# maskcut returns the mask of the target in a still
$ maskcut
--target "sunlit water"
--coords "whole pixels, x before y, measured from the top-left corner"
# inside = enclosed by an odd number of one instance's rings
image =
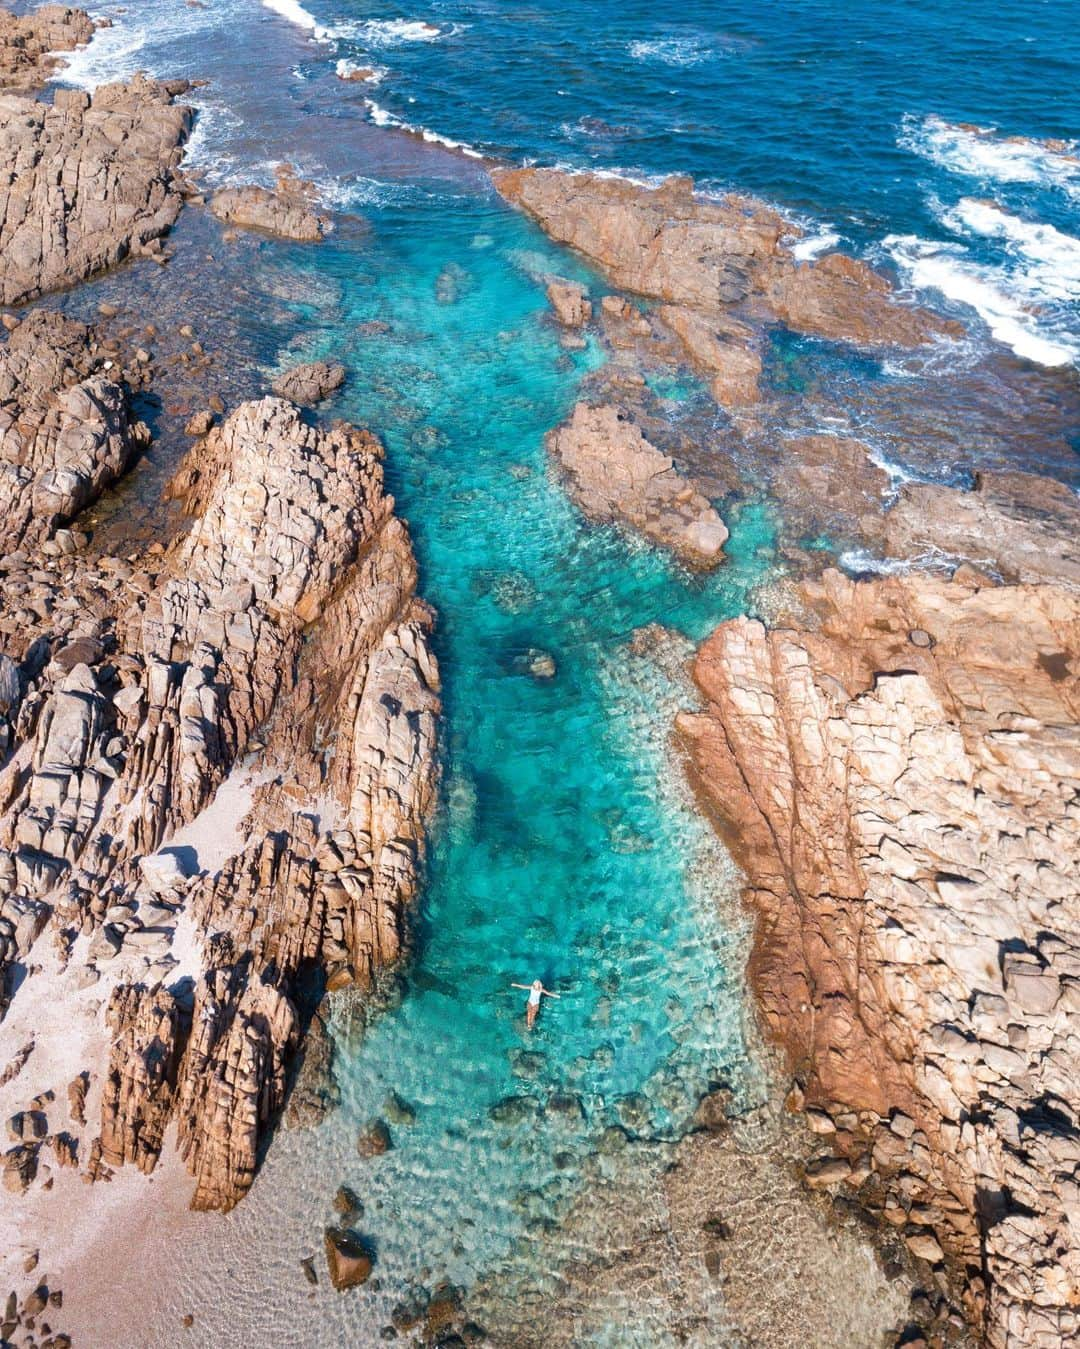
[[[271,1343],[294,1294],[298,1256],[317,1247],[333,1190],[344,1180],[360,1192],[382,1286],[337,1303],[321,1334],[370,1341],[388,1306],[413,1283],[493,1281],[511,1290],[549,1266],[561,1217],[617,1152],[621,1131],[664,1145],[684,1131],[704,1090],[724,1080],[748,1106],[762,1089],[743,1035],[743,932],[726,903],[737,884],[724,851],[690,801],[671,743],[674,710],[687,702],[680,643],[749,608],[775,571],[774,518],[753,487],[724,507],[732,533],[728,561],[712,578],[692,577],[652,548],[583,523],[549,469],[542,438],[566,413],[601,352],[562,350],[543,295],[549,272],[597,281],[494,198],[476,161],[379,127],[396,119],[488,152],[657,173],[679,170],[758,192],[886,262],[972,323],[973,341],[908,359],[860,355],[774,333],[766,370],[765,431],[860,433],[891,463],[953,482],[978,467],[1022,463],[1075,481],[1075,300],[1070,269],[1077,222],[1072,161],[950,133],[953,120],[979,120],[1025,136],[1075,133],[1075,82],[1065,80],[1075,38],[1054,30],[1047,7],[998,6],[989,38],[971,20],[941,27],[939,7],[909,6],[899,33],[870,5],[829,17],[820,4],[736,8],[721,21],[699,1],[670,23],[653,7],[420,3],[405,15],[381,5],[238,1],[199,8],[146,0],[76,58],[68,77],[88,85],[137,69],[211,77],[189,160],[215,180],[269,178],[274,162],[291,159],[340,213],[336,232],[318,249],[244,241],[232,263],[213,226],[181,224],[192,274],[120,273],[86,295],[127,293],[135,310],[178,285],[226,351],[231,328],[264,372],[303,356],[330,356],[347,364],[350,379],[331,410],[377,430],[388,443],[388,479],[415,538],[424,594],[439,611],[437,646],[445,683],[443,792],[409,970],[362,1035],[343,1018],[337,1028],[341,1109],[312,1140],[283,1136],[230,1230],[267,1249],[264,1286],[245,1280],[217,1304],[217,1342]],[[659,375],[654,386],[676,419],[702,397],[691,377]],[[537,977],[561,994],[526,1033],[518,983]],[[394,1145],[383,1157],[361,1160],[352,1140],[374,1118],[387,1119]],[[339,60],[381,67],[375,88],[337,80]],[[715,411],[700,457],[728,453],[730,427]],[[1036,234],[983,215],[967,198],[988,194]],[[1035,38],[1030,56],[1003,39],[1010,24]],[[633,635],[650,623],[680,633],[659,644]],[[926,269],[932,244],[954,267]],[[205,1262],[198,1286],[221,1294]]]
[[[446,682],[445,810],[435,833],[417,961],[402,1002],[377,1020],[341,1070],[346,1108],[358,1122],[380,1115],[391,1091],[416,1107],[416,1123],[392,1128],[394,1150],[363,1168],[364,1194],[377,1197],[371,1229],[394,1266],[432,1266],[465,1283],[486,1269],[513,1236],[555,1220],[604,1128],[617,1124],[644,1135],[677,1136],[711,1081],[743,1076],[738,969],[726,959],[715,889],[730,880],[717,844],[678,786],[669,762],[672,713],[680,696],[653,659],[626,650],[637,628],[657,622],[695,637],[745,606],[748,586],[765,575],[770,559],[769,518],[752,504],[738,516],[729,564],[712,579],[693,578],[653,550],[584,525],[549,470],[541,438],[571,404],[578,376],[599,359],[592,349],[571,358],[561,350],[536,276],[567,265],[515,216],[464,201],[443,213],[433,238],[400,212],[374,215],[370,273],[352,249],[326,246],[317,254],[310,351],[340,356],[354,373],[342,406],[355,420],[386,429],[394,490],[415,534],[428,594],[440,611],[438,647]],[[535,1032],[523,1030],[523,994],[509,987],[538,977],[562,997],[545,1003]],[[390,325],[377,342],[367,335],[372,321]]]

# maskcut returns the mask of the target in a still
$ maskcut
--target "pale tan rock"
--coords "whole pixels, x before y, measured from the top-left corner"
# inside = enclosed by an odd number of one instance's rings
[[[833,1116],[838,1151],[868,1156],[886,1191],[885,1220],[919,1227],[908,1244],[922,1259],[943,1260],[954,1290],[990,1345],[1071,1343],[1080,1333],[1080,1247],[1068,1216],[1077,1197],[1069,1177],[1080,1164],[1080,1098],[1072,1021],[1080,962],[1080,927],[1073,899],[1080,890],[1080,687],[1074,674],[1080,640],[1080,594],[1061,585],[982,586],[911,574],[861,584],[830,572],[802,589],[807,618],[800,628],[771,630],[746,617],[724,624],[700,649],[695,668],[706,710],[678,718],[697,783],[748,876],[748,899],[760,915],[751,971],[768,1027],[788,1050],[807,1103]]]
[[[79,93],[50,105],[0,93],[0,294],[0,303],[17,304],[101,271],[163,236],[174,223],[183,203],[173,175],[193,120],[192,109],[172,103],[176,85],[159,84],[138,75],[128,83],[100,86],[91,100]],[[68,190],[56,190],[62,180]]]
[[[365,990],[402,951],[436,780],[438,671],[428,643],[434,615],[416,596],[416,567],[407,533],[383,488],[380,442],[342,423],[328,429],[308,424],[294,405],[270,398],[245,404],[197,441],[171,486],[192,520],[169,549],[153,549],[145,569],[117,559],[58,556],[55,565],[84,599],[75,609],[46,606],[8,647],[21,660],[41,634],[54,650],[48,663],[12,667],[6,715],[16,754],[0,774],[0,880],[15,892],[0,905],[0,960],[24,959],[49,922],[53,941],[81,964],[71,976],[77,990],[103,979],[115,985],[107,1004],[108,1061],[89,1063],[101,1076],[101,1136],[87,1153],[87,1179],[107,1178],[111,1167],[133,1162],[146,1172],[155,1166],[170,1119],[195,1182],[194,1207],[230,1209],[254,1178],[268,1128],[283,1106],[303,1026],[292,995],[299,971],[318,967]],[[218,791],[241,793],[236,845],[211,865],[184,866],[159,846],[211,805]],[[0,567],[0,601],[25,573],[17,553]],[[194,979],[194,1007],[174,980],[180,958]],[[84,1109],[87,1080],[70,1094],[73,1119]],[[185,922],[192,933],[179,953],[177,931]],[[13,1184],[31,1164],[12,1163]],[[57,1162],[72,1154],[61,1137]]]
[[[246,228],[258,229],[281,237],[303,242],[316,242],[323,239],[326,223],[325,218],[319,215],[304,198],[281,191],[276,191],[256,186],[232,187],[216,191],[209,203],[211,212],[224,222]]]
[[[592,318],[592,306],[586,288],[579,283],[559,278],[554,278],[547,284],[547,295],[558,321],[566,327],[575,328],[583,327]]]
[[[980,474],[972,491],[924,483],[904,483],[897,502],[886,517],[886,542],[888,554],[902,558],[937,553],[999,572],[1006,580],[1027,582],[1060,581],[1080,588],[1080,499],[1065,485],[1048,478],[1022,473],[994,474]]]
[[[614,406],[593,407],[579,402],[568,421],[548,436],[548,449],[565,474],[571,496],[589,519],[602,523],[622,523],[630,526],[652,541],[670,549],[688,565],[705,569],[720,562],[728,532],[712,504],[675,467],[673,461],[647,441],[639,428]]]
[[[72,50],[90,41],[95,26],[84,10],[53,4],[46,4],[27,14],[17,15],[0,9],[0,89],[30,90],[42,86],[64,62],[58,53]]]

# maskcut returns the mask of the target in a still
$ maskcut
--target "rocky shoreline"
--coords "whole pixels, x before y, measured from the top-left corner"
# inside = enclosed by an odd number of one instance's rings
[[[830,570],[785,594],[768,625],[748,617],[727,623],[702,645],[693,668],[706,710],[681,714],[676,727],[699,795],[747,877],[746,898],[758,917],[750,971],[769,1035],[784,1048],[794,1081],[789,1100],[826,1147],[804,1170],[810,1187],[850,1196],[879,1231],[900,1235],[928,1283],[957,1302],[977,1340],[992,1345],[1071,1343],[1080,1332],[1078,1247],[1070,1229],[1077,1111],[1072,1033],[1079,839],[1075,810],[1080,742],[1075,670],[1080,636],[1075,543],[1080,507],[1067,487],[1025,474],[980,475],[971,491],[912,482],[893,495],[864,445],[830,436],[786,441],[783,466],[758,478],[804,526],[842,519],[854,542],[908,564],[896,578],[858,581]],[[757,402],[762,321],[857,345],[911,344],[955,336],[955,328],[892,300],[887,282],[840,254],[799,266],[785,250],[783,223],[752,201],[699,202],[684,179],[653,188],[542,169],[496,172],[496,187],[558,240],[572,245],[616,287],[654,303],[645,309],[582,292],[571,320],[582,328],[597,307],[613,366],[601,373],[598,400],[618,397],[618,408],[580,406],[552,444],[561,460],[566,438],[605,416],[619,429],[599,436],[618,482],[636,461],[625,425],[654,425],[647,388],[650,366],[688,364],[710,377],[714,400],[730,414],[744,472],[757,470],[747,412]],[[570,489],[587,515],[620,520],[685,557],[678,529],[658,504],[600,512],[573,472]],[[807,572],[805,552],[788,549],[795,570]]]
[[[935,1303],[902,1343],[1066,1344],[1079,1335],[1080,1261],[1070,1227],[1078,1162],[1073,1019],[1080,965],[1070,900],[1077,892],[1078,505],[1066,487],[1028,474],[984,474],[967,490],[914,482],[897,489],[857,437],[790,436],[778,465],[761,427],[768,340],[776,328],[867,350],[923,348],[958,337],[957,325],[909,303],[865,263],[838,253],[800,264],[789,221],[752,199],[702,200],[682,177],[653,190],[609,178],[533,169],[495,171],[496,189],[604,276],[603,291],[551,277],[548,298],[567,349],[597,340],[609,358],[548,444],[552,465],[586,519],[635,532],[695,572],[724,566],[726,503],[762,490],[781,506],[788,578],[764,621],[745,617],[724,624],[700,647],[692,667],[704,704],[676,721],[695,789],[741,866],[757,924],[750,973],[768,1035],[786,1054],[792,1111],[803,1114],[820,1149],[779,1129],[774,1163],[869,1223],[892,1255],[901,1248]],[[333,1103],[327,999],[350,988],[363,1001],[405,953],[437,782],[439,675],[409,534],[384,486],[381,445],[372,433],[305,414],[347,378],[335,363],[305,362],[233,408],[209,397],[186,422],[192,445],[167,486],[182,523],[131,553],[91,537],[86,514],[152,442],[134,395],[154,388],[153,357],[109,331],[38,307],[5,316],[0,356],[0,748],[0,1099],[8,1129],[0,1236],[18,1273],[0,1339],[61,1349],[65,1226],[43,1215],[61,1199],[77,1229],[109,1182],[131,1212],[147,1197],[132,1170],[188,1187],[192,1209],[229,1211],[248,1193],[279,1120],[315,1124]],[[0,14],[0,136],[9,164],[0,199],[0,303],[20,306],[138,256],[168,263],[165,237],[198,191],[179,167],[194,114],[177,101],[190,85],[149,80],[31,97],[94,27],[85,13],[50,5],[23,19]],[[633,1289],[654,1250],[676,1242],[686,1269],[716,1277],[728,1232],[693,1184],[739,1172],[717,1096],[661,1181],[671,1223],[640,1214],[641,1259],[569,1267],[570,1304],[607,1279]],[[207,207],[222,223],[316,245],[329,222],[287,168],[275,188],[226,188]],[[690,371],[706,383],[726,454],[707,454],[665,420],[652,384]],[[366,1282],[374,1261],[347,1202],[325,1240],[334,1288]],[[848,578],[803,544],[825,528],[907,570],[884,579]]]
[[[3,318],[8,336],[0,351],[0,482],[5,500],[0,582],[3,769],[0,793],[0,1085],[10,1141],[3,1157],[3,1243],[28,1284],[7,1302],[3,1341],[66,1345],[41,1319],[61,1320],[62,1292],[47,1272],[68,1261],[57,1225],[33,1220],[55,1185],[75,1228],[98,1187],[126,1163],[153,1173],[169,1132],[193,1182],[192,1208],[228,1210],[247,1192],[287,1098],[310,1124],[328,1104],[325,1074],[302,1101],[296,1075],[324,1037],[325,997],[348,987],[367,994],[404,951],[436,781],[439,677],[429,638],[435,615],[416,594],[417,572],[408,534],[384,488],[378,439],[342,423],[320,427],[279,396],[244,402],[219,423],[211,409],[191,421],[195,441],[168,488],[189,522],[170,543],[119,556],[92,545],[79,517],[145,450],[151,434],[132,409],[132,391],[150,383],[148,352],[128,352],[98,329],[40,308]],[[58,89],[52,105],[17,94],[0,96],[0,137],[12,152],[2,218],[2,300],[18,304],[141,253],[168,260],[160,245],[190,190],[176,170],[193,114],[172,100],[188,86],[139,79],[86,94]],[[52,73],[52,62],[29,57],[47,44],[61,45],[52,11],[17,29],[15,71],[24,89]],[[290,391],[317,396],[337,372],[299,371]],[[71,46],[89,35],[85,14],[63,11]],[[66,1168],[88,1183],[78,1192],[61,1181]]]

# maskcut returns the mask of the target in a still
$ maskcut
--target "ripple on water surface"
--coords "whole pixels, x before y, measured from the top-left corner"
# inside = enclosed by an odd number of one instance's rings
[[[580,377],[600,359],[594,350],[567,355],[548,316],[541,275],[573,266],[522,220],[489,201],[448,201],[434,233],[411,206],[375,211],[370,236],[333,239],[316,252],[288,251],[293,283],[274,288],[305,319],[305,352],[344,358],[353,374],[335,409],[386,435],[390,482],[417,541],[423,592],[439,610],[438,649],[446,690],[444,806],[434,832],[413,968],[361,1034],[343,1014],[336,1027],[342,1107],[314,1134],[281,1133],[251,1196],[191,1258],[193,1285],[207,1287],[219,1277],[206,1253],[222,1238],[234,1272],[257,1252],[261,1277],[239,1279],[226,1317],[207,1296],[199,1323],[230,1341],[240,1323],[249,1344],[294,1316],[299,1257],[318,1246],[336,1186],[347,1182],[364,1198],[363,1231],[377,1244],[380,1285],[330,1303],[318,1338],[373,1326],[412,1284],[494,1278],[508,1293],[545,1265],[544,1243],[576,1196],[606,1168],[627,1133],[662,1143],[681,1134],[711,1081],[756,1094],[742,1033],[742,928],[724,922],[716,900],[735,883],[724,851],[689,800],[669,744],[675,710],[691,696],[682,676],[689,641],[744,605],[749,588],[767,574],[772,556],[770,519],[752,504],[733,523],[730,561],[715,577],[696,577],[612,530],[587,528],[549,473],[542,435],[570,409]],[[523,1029],[523,994],[509,987],[539,977],[563,996],[546,1003],[532,1035]],[[362,1159],[355,1148],[358,1131],[376,1117],[388,1121],[394,1146],[381,1157]],[[633,642],[635,630],[655,622],[680,631],[665,643]]]

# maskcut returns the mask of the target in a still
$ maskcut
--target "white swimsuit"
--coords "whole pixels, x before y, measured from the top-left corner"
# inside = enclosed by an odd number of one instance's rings
[[[529,994],[528,1003],[529,1006],[538,1006],[541,999],[541,990],[531,989]]]

